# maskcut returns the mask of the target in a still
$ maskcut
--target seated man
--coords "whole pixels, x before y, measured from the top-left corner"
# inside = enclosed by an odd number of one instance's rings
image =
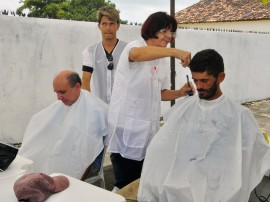
[[[223,94],[220,85],[223,81],[225,77],[223,59],[215,50],[209,49],[197,53],[193,58],[190,64],[190,68],[194,82],[197,88],[198,94],[181,100],[173,107],[167,121],[157,134],[148,147],[139,186],[138,197],[138,201],[157,202],[216,202],[220,201],[225,202],[247,202],[251,192],[262,179],[264,175],[270,167],[270,149],[262,134],[258,125],[250,110],[240,105],[235,103]]]
[[[78,74],[70,70],[64,70],[57,74],[53,81],[54,90],[57,95],[59,101],[54,102],[48,107],[34,115],[31,120],[26,130],[21,148],[19,150],[19,154],[33,160],[33,164],[34,172],[42,172],[46,174],[59,173],[63,173],[76,178],[80,179],[87,168],[103,150],[104,146],[103,140],[107,133],[107,117],[108,105],[87,91],[81,89],[81,80]]]

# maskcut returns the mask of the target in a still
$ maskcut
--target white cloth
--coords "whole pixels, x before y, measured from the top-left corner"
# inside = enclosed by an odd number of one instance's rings
[[[68,188],[63,191],[54,194],[49,197],[45,202],[98,202],[126,202],[125,198],[123,196],[111,192],[94,185],[78,180],[66,175],[63,176],[67,177],[70,183]],[[49,176],[55,177],[53,176],[56,176],[63,175],[62,173],[55,173]],[[4,201],[7,202],[16,202],[14,201]]]
[[[21,148],[19,150],[19,154],[34,161],[33,168],[33,172],[43,172],[49,175],[55,172],[60,172],[73,177],[80,179],[88,166],[91,164],[104,147],[103,139],[107,134],[107,117],[108,105],[90,93],[82,89],[79,99],[72,106],[66,106],[60,101],[55,102],[45,109],[39,112],[33,116],[25,132]]]
[[[238,104],[233,103],[232,101],[223,95],[219,99],[211,101],[201,100],[196,96],[185,98],[180,101],[173,107],[173,111],[168,120],[153,139],[147,150],[139,188],[138,198],[140,202],[144,201],[151,202],[177,202],[181,201],[188,202],[247,202],[251,192],[261,180],[266,172],[270,167],[270,157],[269,146],[265,140],[250,110]]]
[[[123,157],[134,160],[142,160],[145,155],[145,150],[153,136],[159,130],[161,95],[161,90],[170,88],[170,71],[168,61],[167,59],[159,59],[151,61],[141,62],[129,62],[129,50],[133,47],[140,47],[147,46],[143,39],[129,43],[124,50],[120,58],[116,72],[114,86],[111,99],[108,122],[109,126],[109,138],[108,151],[114,153],[120,153]]]
[[[119,40],[112,53],[113,59],[114,69],[112,70],[108,70],[107,66],[108,66],[110,62],[108,60],[102,44],[102,42],[97,43],[93,45],[88,46],[82,53],[83,57],[83,65],[85,66],[92,67],[94,70],[92,74],[91,81],[91,90],[94,94],[105,102],[109,104],[113,85],[114,81],[114,76],[117,65],[121,54],[123,50],[127,43],[120,40]]]

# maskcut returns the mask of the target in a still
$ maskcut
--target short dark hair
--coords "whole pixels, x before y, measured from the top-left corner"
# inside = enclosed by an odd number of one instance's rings
[[[169,29],[173,32],[176,32],[177,27],[177,23],[174,17],[173,17],[169,15],[165,12],[160,12],[157,12],[150,15],[143,24],[141,30],[141,35],[144,40],[147,40],[151,38],[157,38],[156,33],[162,29],[171,28]]]
[[[70,87],[74,88],[73,87],[77,84],[75,83],[79,83],[81,87],[82,81],[81,83],[81,79],[78,73],[74,72],[70,73],[67,77],[68,82],[69,80]]]
[[[199,52],[194,55],[189,66],[192,73],[193,72],[204,72],[206,71],[209,75],[213,75],[216,79],[218,77],[219,73],[224,72],[224,64],[222,56],[216,51],[213,49],[206,49]]]

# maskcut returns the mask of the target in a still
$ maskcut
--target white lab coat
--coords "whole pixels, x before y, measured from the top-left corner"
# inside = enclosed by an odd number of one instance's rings
[[[23,138],[22,144],[18,154],[30,159],[34,161],[33,168],[33,172],[42,172],[46,174],[61,173],[80,179],[88,166],[91,164],[104,147],[103,139],[107,134],[107,117],[108,105],[87,91],[82,90],[79,98],[72,106],[65,106],[60,100],[53,103],[48,107],[34,115],[30,121]]]
[[[139,161],[143,159],[145,155],[145,151],[150,141],[159,129],[161,97],[161,90],[170,88],[169,65],[166,59],[159,59],[151,61],[141,62],[129,62],[129,50],[133,47],[138,47],[147,46],[143,39],[129,43],[123,51],[118,64],[109,110],[109,116],[108,120],[109,128],[109,138],[108,151],[114,153],[119,153],[126,158]]]
[[[83,65],[85,66],[92,67],[94,70],[91,79],[91,90],[94,94],[105,102],[109,104],[114,81],[114,76],[118,63],[121,54],[123,50],[127,43],[120,40],[119,40],[112,53],[113,59],[114,69],[112,70],[108,70],[107,66],[109,65],[109,62],[106,56],[106,55],[102,42],[97,43],[93,45],[89,46],[84,50],[82,54],[83,56]]]
[[[231,100],[224,96],[212,101],[201,100],[196,96],[185,98],[180,101],[172,108],[172,112],[169,116],[167,121],[154,138],[148,148],[144,163],[140,184],[138,196],[139,201],[158,202],[247,202],[251,192],[254,188],[261,180],[266,172],[270,167],[270,151],[269,146],[265,140],[250,110],[238,104],[233,103]]]

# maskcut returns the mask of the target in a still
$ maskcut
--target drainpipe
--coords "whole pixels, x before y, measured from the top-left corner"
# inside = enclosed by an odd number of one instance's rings
[[[173,57],[170,58],[171,75],[171,90],[175,90],[175,79],[176,75],[175,66],[175,58]],[[175,17],[175,0],[170,0],[170,15],[173,17]],[[173,48],[175,48],[175,41],[174,41],[170,43],[170,47]],[[175,100],[172,100],[171,102],[171,106],[173,106],[175,104]]]

